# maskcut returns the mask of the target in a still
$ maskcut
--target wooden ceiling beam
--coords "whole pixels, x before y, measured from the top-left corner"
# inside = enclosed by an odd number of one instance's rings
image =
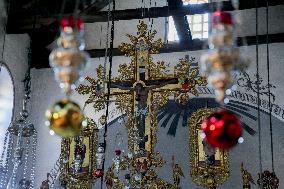
[[[179,43],[186,45],[190,43],[192,40],[192,36],[188,21],[187,16],[183,15],[176,15],[172,16],[175,26],[179,39]],[[181,0],[168,0],[168,5],[170,8],[171,9],[175,8],[176,9],[183,7],[183,1]]]
[[[205,40],[193,39],[191,43],[186,45],[176,42],[170,43],[164,46],[159,52],[162,53],[184,52],[187,51],[196,51],[206,49],[208,42],[209,41]],[[256,45],[256,36],[248,36],[244,37],[238,37],[237,40],[237,45],[240,46],[249,46]],[[284,33],[280,33],[278,34],[269,34],[268,39],[268,43],[283,43],[284,41]],[[94,58],[103,57],[105,56],[104,51],[105,53],[105,49],[92,49],[94,50],[89,50],[87,51],[93,59]],[[258,43],[261,45],[262,44],[266,44],[266,35],[259,35]],[[113,55],[116,56],[123,56],[125,55],[118,50],[119,49],[114,49],[114,51]],[[245,41],[246,43],[243,42]]]
[[[164,46],[159,52],[162,53],[184,52],[189,51],[194,51],[206,49],[207,44],[207,40],[202,40],[194,39],[192,42],[187,45],[181,44],[177,42],[175,43],[168,43],[170,44]],[[32,67],[39,68],[47,68],[49,67],[48,58],[49,52],[46,48],[44,52],[33,53],[33,56]],[[249,36],[245,37],[239,37],[237,40],[237,45],[240,46],[249,46],[256,45],[256,36]],[[278,34],[269,34],[268,41],[270,43],[283,43],[284,41],[284,33],[280,33]],[[87,50],[87,51],[93,59],[94,58],[104,57],[105,55],[105,49],[93,49],[91,50]],[[260,35],[258,40],[259,44],[266,44],[266,35]],[[124,54],[120,52],[116,47],[113,51],[113,56],[124,56]],[[242,42],[246,41],[246,43],[245,44]]]
[[[89,14],[93,12],[96,12],[101,10],[105,7],[114,0],[96,0],[95,2],[85,8],[80,14]]]
[[[181,16],[199,14],[203,14],[213,12],[217,10],[218,4],[215,2],[212,3],[208,3],[192,5],[183,6],[178,8],[173,8],[165,6],[163,7],[153,7],[149,9],[143,10],[141,8],[137,9],[116,10],[114,14],[114,20],[126,20],[148,18],[148,17],[153,18],[173,16]],[[8,33],[21,33],[30,31],[33,27],[33,16],[28,15],[10,14],[9,19],[8,27],[7,29]],[[86,23],[100,22],[104,22],[108,21],[108,11],[97,11],[95,12],[90,12],[82,14],[81,16]],[[37,15],[36,29],[44,25],[48,25],[56,21],[59,15],[47,16]],[[251,9],[256,7],[254,1],[248,0],[240,0],[240,10]],[[233,11],[234,9],[230,1],[223,1],[222,11]],[[284,5],[284,0],[269,0],[269,6]],[[259,1],[258,7],[266,7],[266,1]],[[144,17],[142,17],[142,13],[144,10]]]

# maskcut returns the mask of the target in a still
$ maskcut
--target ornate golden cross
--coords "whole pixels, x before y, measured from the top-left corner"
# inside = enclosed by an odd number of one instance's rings
[[[157,120],[156,116],[159,109],[167,103],[168,97],[172,95],[177,99],[187,102],[189,93],[197,97],[196,86],[206,85],[206,79],[198,75],[198,69],[191,66],[193,60],[185,59],[181,59],[179,64],[175,66],[175,71],[171,74],[168,73],[166,64],[163,60],[156,63],[153,62],[152,54],[157,54],[159,49],[163,46],[161,39],[155,40],[156,31],[148,31],[147,26],[142,20],[137,27],[138,29],[137,36],[127,35],[132,43],[123,43],[118,47],[126,56],[131,58],[131,63],[119,65],[118,76],[113,78],[110,85],[111,89],[111,99],[115,100],[119,108],[126,113],[128,120],[126,126],[128,131],[129,141],[129,150],[138,150],[142,148],[149,153],[154,153],[154,146],[156,142]],[[104,81],[102,73],[103,68],[100,66],[97,70],[98,79],[86,78],[91,84],[91,86],[80,85],[76,90],[81,94],[90,94],[89,98],[86,102],[86,104],[94,103],[94,109],[99,110],[105,109],[106,95],[106,91],[101,91],[105,88],[102,84],[109,85],[109,83]],[[145,141],[138,145],[133,142],[133,132],[137,128],[145,139]]]

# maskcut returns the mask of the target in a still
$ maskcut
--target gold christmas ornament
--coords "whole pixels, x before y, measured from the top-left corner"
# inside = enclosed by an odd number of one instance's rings
[[[62,137],[73,137],[79,135],[81,131],[82,127],[82,123],[84,119],[84,116],[78,104],[75,103],[69,100],[61,100],[53,105],[46,113],[46,116],[48,120],[46,123],[49,127],[51,130],[51,132],[54,131],[54,133]]]

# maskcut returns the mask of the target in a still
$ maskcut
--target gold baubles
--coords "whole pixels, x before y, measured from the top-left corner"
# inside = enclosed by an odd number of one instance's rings
[[[78,104],[75,103],[69,100],[61,100],[53,105],[46,113],[46,116],[48,120],[46,123],[52,131],[56,134],[62,137],[73,137],[79,135],[81,131],[82,127],[82,123],[84,119],[84,116]]]

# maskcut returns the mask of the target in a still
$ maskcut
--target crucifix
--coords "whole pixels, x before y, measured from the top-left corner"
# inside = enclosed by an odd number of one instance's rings
[[[119,72],[123,74],[124,72],[123,68],[125,69],[127,68],[132,71],[127,79],[123,81],[120,79],[111,83],[112,94],[115,95],[116,94],[127,93],[132,96],[132,115],[127,115],[133,117],[134,121],[133,127],[138,131],[140,136],[142,139],[138,144],[134,144],[134,150],[145,150],[150,153],[154,152],[153,151],[153,134],[151,127],[151,122],[150,115],[152,114],[150,106],[151,106],[152,98],[153,91],[163,88],[167,88],[171,85],[177,85],[179,82],[178,78],[175,78],[170,76],[158,79],[151,79],[150,76],[151,69],[150,68],[150,64],[153,63],[152,60],[151,54],[153,54],[162,46],[161,40],[156,41],[152,42],[156,32],[155,31],[152,33],[147,31],[147,25],[142,22],[138,25],[138,37],[128,35],[132,43],[133,44],[126,44],[124,43],[118,48],[128,56],[132,57],[132,61],[130,65],[122,67]]]
[[[111,100],[115,101],[119,108],[125,112],[128,118],[127,125],[130,146],[130,150],[144,150],[149,153],[154,153],[154,145],[156,140],[157,122],[157,115],[159,108],[166,104],[170,95],[180,96],[181,95],[193,94],[195,96],[199,95],[196,91],[195,87],[199,85],[206,85],[206,79],[198,75],[198,70],[191,68],[191,60],[187,59],[181,59],[178,65],[174,66],[175,72],[170,75],[166,70],[167,66],[163,60],[156,63],[153,62],[152,54],[157,54],[159,49],[163,46],[161,39],[154,40],[157,31],[148,31],[147,26],[142,20],[137,27],[138,29],[137,36],[127,35],[132,43],[122,43],[119,48],[126,56],[131,58],[131,63],[119,65],[118,76],[113,78],[110,84]],[[95,110],[101,110],[105,107],[106,91],[102,92],[97,91],[99,85],[103,83],[110,85],[104,82],[102,73],[103,68],[100,66],[97,70],[98,80],[87,77],[87,79],[93,86],[88,86],[80,85],[76,90],[81,94],[91,94],[86,103],[94,103]],[[131,140],[133,132],[138,130],[141,142],[134,144]]]
[[[165,86],[178,83],[178,79],[173,78],[171,79],[153,80],[138,80],[131,84],[133,86],[126,86],[130,84],[121,82],[117,83],[111,83],[112,88],[116,88],[122,90],[120,91],[113,92],[113,94],[118,94],[123,91],[130,93],[134,99],[133,100],[133,112],[134,124],[135,129],[139,132],[140,137],[144,138],[137,144],[139,147],[139,149],[147,149],[148,152],[152,152],[152,149],[148,148],[152,146],[152,141],[151,137],[152,137],[151,129],[149,129],[150,125],[150,121],[148,117],[151,113],[151,110],[148,105],[151,104],[151,100],[152,90],[159,89]],[[143,78],[146,76],[140,73]]]

